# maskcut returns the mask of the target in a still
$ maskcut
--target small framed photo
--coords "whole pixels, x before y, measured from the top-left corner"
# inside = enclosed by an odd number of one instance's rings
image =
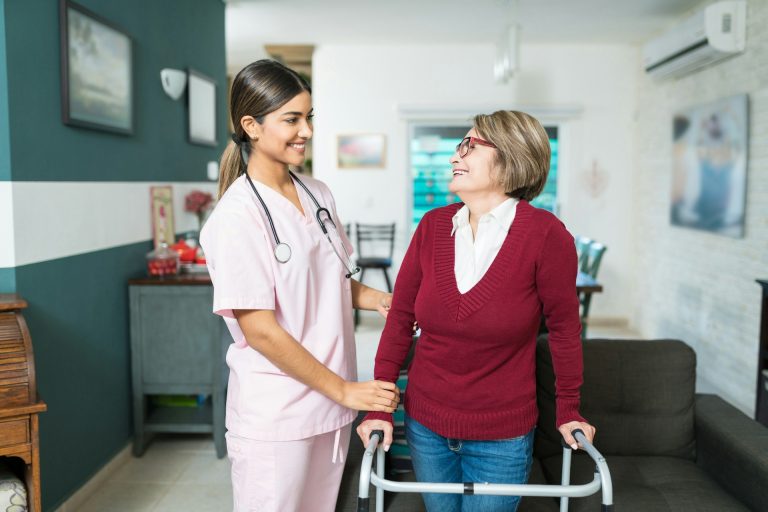
[[[132,40],[128,35],[113,24],[81,6],[68,0],[60,0],[61,71],[62,119],[64,124],[131,135],[133,128]]]
[[[161,243],[167,243],[169,246],[175,244],[175,235],[173,209],[173,192],[171,186],[152,186],[150,189],[150,195],[153,237],[155,250],[159,247]]]
[[[341,169],[364,168],[384,168],[386,163],[386,136],[383,134],[357,134],[355,135],[339,135],[337,147],[338,149],[338,167]]]
[[[216,81],[194,70],[190,69],[188,75],[189,139],[191,143],[209,146],[217,146],[216,125]]]

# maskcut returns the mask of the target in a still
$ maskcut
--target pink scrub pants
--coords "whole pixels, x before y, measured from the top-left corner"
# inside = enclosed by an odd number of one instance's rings
[[[227,433],[226,438],[231,470],[234,504],[234,512],[334,512],[351,434],[351,424],[338,430],[297,441],[258,441],[235,436]]]

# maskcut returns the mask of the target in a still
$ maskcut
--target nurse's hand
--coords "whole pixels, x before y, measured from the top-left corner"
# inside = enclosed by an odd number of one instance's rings
[[[383,430],[384,434],[383,443],[380,439],[384,451],[388,451],[393,441],[393,425],[389,422],[381,420],[365,420],[357,427],[356,432],[362,441],[364,446],[368,446],[370,436],[372,431],[377,430]]]
[[[392,413],[396,408],[400,399],[400,392],[395,383],[375,380],[370,381],[358,382],[345,381],[343,385],[342,396],[339,403],[350,409],[361,411],[378,411]]]
[[[392,298],[392,294],[384,292],[382,292],[377,303],[376,309],[382,317],[386,318],[391,307]]]

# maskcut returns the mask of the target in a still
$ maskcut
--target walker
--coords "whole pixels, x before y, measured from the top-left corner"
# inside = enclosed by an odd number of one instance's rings
[[[383,430],[374,430],[371,434],[363,458],[360,474],[357,512],[369,512],[369,488],[372,483],[376,488],[376,512],[384,512],[384,491],[396,492],[500,495],[547,497],[560,497],[560,512],[567,512],[569,498],[586,497],[602,489],[602,499],[601,512],[613,512],[613,496],[611,476],[605,458],[587,440],[582,430],[576,429],[571,433],[596,464],[595,476],[592,482],[581,485],[570,485],[570,472],[572,449],[563,442],[563,459],[561,485],[492,484],[488,483],[442,483],[396,482],[384,478],[385,460],[383,448],[378,444],[383,438]],[[377,452],[377,468],[374,473],[372,468],[374,451]]]

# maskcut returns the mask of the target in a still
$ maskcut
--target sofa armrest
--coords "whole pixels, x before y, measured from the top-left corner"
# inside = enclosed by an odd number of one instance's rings
[[[753,510],[768,510],[768,428],[751,419],[734,407],[715,395],[696,394],[695,419],[697,464],[729,492]]]

